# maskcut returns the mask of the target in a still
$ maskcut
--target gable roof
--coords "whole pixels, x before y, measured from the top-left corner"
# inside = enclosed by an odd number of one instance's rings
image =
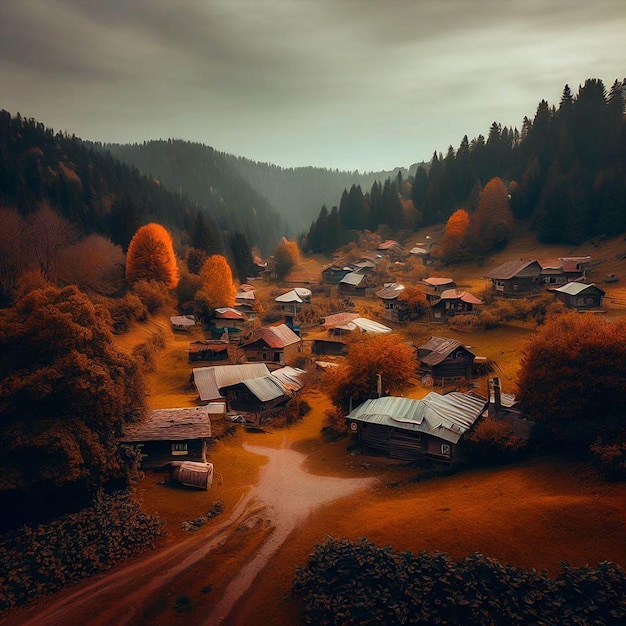
[[[600,292],[604,296],[606,292],[595,285],[594,283],[588,284],[576,282],[570,282],[560,287],[553,290],[553,291],[563,293],[574,296],[584,292],[589,289],[591,291]]]
[[[246,291],[241,291],[236,294],[236,300],[239,301],[252,301],[257,300],[255,296],[254,291],[250,290]]]
[[[440,286],[456,282],[452,278],[446,277],[429,277],[422,280],[426,283],[432,286]]]
[[[353,325],[361,331],[375,335],[376,334],[384,334],[392,332],[392,329],[378,322],[361,317],[358,317],[348,324],[348,326]]]
[[[482,301],[468,292],[455,289],[447,289],[442,292],[440,296],[440,300],[460,300],[466,303],[471,304],[480,305],[484,303]]]
[[[282,294],[275,298],[276,302],[288,303],[293,302],[299,303],[310,302],[312,294],[311,290],[304,288],[295,288],[283,294]]]
[[[377,246],[378,251],[379,250],[388,250],[392,248],[402,248],[401,244],[394,240],[386,240]]]
[[[195,439],[203,437],[211,437],[211,425],[206,405],[201,407],[160,409],[151,411],[143,422],[130,426],[125,429],[120,441],[125,442],[139,442],[169,440],[169,441]]]
[[[298,391],[304,387],[303,377],[306,375],[306,371],[301,369],[287,366],[271,371],[271,375],[277,378],[288,391]]]
[[[366,277],[367,275],[355,272],[350,272],[343,277],[340,282],[342,284],[346,284],[354,286],[359,286]]]
[[[435,336],[431,336],[429,340],[417,349],[428,351],[430,353],[418,359],[428,365],[434,366],[442,362],[453,352],[460,347],[473,355],[473,353],[462,345],[459,341],[447,338]]]
[[[541,270],[541,266],[537,260],[515,260],[506,262],[487,273],[485,277],[492,279],[507,280],[516,276],[521,272],[534,264],[537,266],[538,274]]]
[[[223,398],[220,389],[243,381],[252,378],[268,375],[269,371],[265,363],[244,363],[246,364],[215,366],[198,368],[194,368],[192,372],[193,381],[199,393],[201,401],[206,401]]]
[[[179,315],[170,317],[170,321],[173,326],[177,326],[190,327],[196,325],[195,319],[193,315]]]
[[[376,293],[377,296],[383,299],[396,299],[405,288],[405,286],[401,284],[397,283],[387,283],[381,290]]]
[[[220,319],[233,319],[244,320],[245,317],[242,312],[230,307],[222,307],[220,308],[216,308],[214,317]]]
[[[461,436],[469,429],[484,410],[487,400],[474,395],[457,392],[441,395],[435,392],[431,392],[421,400],[396,397],[385,397],[368,400],[351,412],[346,418],[359,421],[379,424],[411,431],[425,433],[456,444]]]
[[[351,313],[345,312],[336,314],[328,315],[324,318],[323,326],[327,329],[341,327],[351,322],[355,319],[359,317],[359,313]]]
[[[267,402],[289,394],[286,389],[282,384],[279,379],[271,375],[249,379],[242,381],[241,384],[245,385],[254,396],[261,402]]]
[[[248,339],[243,338],[240,344],[243,348],[258,341],[264,341],[270,348],[277,349],[301,342],[301,338],[290,328],[285,323],[281,325],[261,328],[254,331]]]

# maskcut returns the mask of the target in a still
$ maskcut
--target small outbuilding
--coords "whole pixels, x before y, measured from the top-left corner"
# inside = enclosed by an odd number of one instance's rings
[[[469,314],[474,312],[474,307],[482,305],[483,301],[466,291],[454,289],[449,289],[442,292],[438,300],[434,301],[431,306],[431,311],[432,321],[436,323],[442,323],[457,315]]]
[[[543,283],[543,278],[541,274],[542,268],[540,264],[537,260],[526,260],[522,259],[507,262],[491,270],[485,277],[490,279],[494,290],[506,295],[526,294],[539,288]]]
[[[360,272],[350,272],[341,279],[338,286],[339,292],[343,294],[364,295],[368,283],[366,275]]]
[[[240,340],[239,347],[244,353],[246,358],[249,362],[266,362],[278,364],[284,364],[286,359],[298,352],[302,343],[301,339],[286,323],[277,326],[267,327],[254,330]]]
[[[229,356],[228,353],[228,341],[224,339],[216,339],[214,340],[198,340],[189,344],[189,362],[226,360]]]
[[[384,397],[368,400],[352,411],[346,418],[350,432],[357,435],[362,451],[366,454],[378,454],[394,458],[408,460],[427,459],[449,463],[459,459],[458,445],[461,438],[481,415],[487,406],[486,399],[471,393],[454,392],[443,395],[432,392],[421,400],[399,397]]]
[[[602,300],[606,292],[598,287],[594,283],[588,284],[575,282],[571,282],[558,288],[553,290],[555,295],[556,299],[564,304],[569,308],[580,310],[589,309],[596,309],[602,307]]]
[[[196,325],[196,321],[194,315],[180,315],[176,316],[170,316],[170,322],[173,330],[187,332]]]

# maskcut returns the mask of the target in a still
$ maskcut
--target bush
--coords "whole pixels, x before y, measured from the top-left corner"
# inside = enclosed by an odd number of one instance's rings
[[[166,346],[163,332],[159,330],[159,332],[151,334],[149,338],[143,343],[134,347],[132,354],[137,360],[140,368],[143,373],[153,372],[156,368],[156,364],[155,355]]]
[[[622,481],[626,480],[626,432],[620,435],[616,435],[612,441],[607,441],[608,437],[600,437],[591,445],[590,450],[593,459],[605,478],[612,481]]]
[[[151,314],[154,314],[164,307],[172,305],[172,301],[168,291],[164,284],[156,281],[152,281],[141,279],[134,283],[132,290],[139,298]]]
[[[346,435],[348,431],[347,425],[345,417],[345,413],[340,407],[335,409],[327,409],[324,414],[325,415],[324,424],[321,430],[324,437],[327,441],[335,441]]]
[[[133,321],[145,321],[148,316],[148,310],[138,296],[132,293],[128,293],[121,298],[105,300],[105,305],[108,310],[111,317],[113,333],[122,334],[129,331],[130,325]]]
[[[544,573],[510,567],[477,553],[455,562],[444,553],[398,553],[388,546],[379,548],[365,539],[354,541],[331,538],[317,545],[305,568],[297,568],[291,594],[303,599],[303,622],[308,624],[456,624],[467,626],[490,624],[617,624],[626,619],[626,598],[622,592],[626,585],[626,572],[613,563],[604,562],[596,567],[571,568],[565,562],[557,579],[551,579]]]
[[[486,417],[475,426],[463,439],[465,452],[470,462],[477,464],[487,464],[511,461],[517,459],[526,446],[526,442],[520,437],[514,434],[509,424],[504,420],[493,417]]]
[[[143,511],[132,491],[127,490],[108,495],[98,494],[91,507],[63,517],[48,524],[33,527],[27,526],[5,534],[0,542],[0,558],[5,574],[0,580],[0,610],[26,603],[36,597],[47,595],[95,574],[109,569],[115,564],[147,548],[152,548],[156,539],[164,534],[164,526],[158,518]]]

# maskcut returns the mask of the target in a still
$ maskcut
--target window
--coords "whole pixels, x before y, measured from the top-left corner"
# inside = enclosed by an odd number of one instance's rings
[[[174,456],[180,456],[188,454],[188,446],[187,442],[173,442],[171,445],[171,454]]]
[[[450,457],[451,453],[451,446],[448,444],[441,444],[441,453],[442,455]]]

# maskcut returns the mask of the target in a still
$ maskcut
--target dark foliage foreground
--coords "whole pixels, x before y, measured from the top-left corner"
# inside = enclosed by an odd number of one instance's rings
[[[546,573],[505,566],[494,560],[477,553],[455,562],[444,553],[397,553],[389,545],[380,549],[366,539],[354,541],[329,537],[325,543],[317,545],[306,567],[296,571],[292,593],[302,597],[304,623],[320,625],[340,624],[344,626],[360,624],[461,624],[465,626],[489,624],[611,624],[626,623],[626,572],[613,563],[604,562],[595,567],[572,568],[563,562],[560,574],[552,580]]]
[[[131,491],[123,491],[108,495],[97,495],[91,507],[63,517],[49,524],[32,527],[26,526],[6,534],[0,542],[0,611],[23,604],[38,596],[50,594],[87,577],[106,570],[121,561],[144,549],[152,546],[156,538],[164,533],[163,525],[157,517],[144,512]]]

